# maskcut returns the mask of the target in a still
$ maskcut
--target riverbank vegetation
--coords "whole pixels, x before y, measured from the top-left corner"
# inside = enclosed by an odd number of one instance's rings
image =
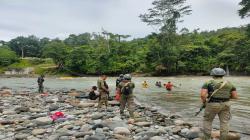
[[[204,75],[208,74],[211,68],[216,67],[228,68],[231,72],[243,74],[250,74],[250,24],[237,27],[220,29],[213,31],[204,31],[197,29],[190,31],[185,28],[177,30],[177,26],[183,16],[191,14],[190,6],[177,7],[184,4],[186,0],[180,0],[179,3],[172,2],[166,3],[160,3],[164,0],[156,0],[153,4],[153,11],[140,15],[141,20],[149,25],[159,27],[159,32],[151,34],[143,38],[130,39],[128,35],[124,35],[108,32],[104,30],[100,33],[92,33],[72,34],[63,40],[59,39],[39,38],[33,35],[26,37],[21,36],[13,39],[7,42],[1,41],[0,62],[0,67],[10,67],[18,63],[22,66],[23,58],[28,57],[36,57],[37,62],[47,58],[51,58],[54,64],[49,63],[50,66],[55,64],[56,68],[50,68],[47,70],[42,70],[35,64],[38,70],[35,72],[42,73],[47,73],[54,72],[65,73],[79,76],[86,74],[98,74],[103,73],[108,74],[131,73],[149,73],[153,75],[168,75],[187,74]],[[249,15],[249,8],[240,11],[240,16],[244,18]],[[159,8],[161,5],[166,8]],[[1,53],[3,49],[6,53]],[[243,0],[242,7],[245,4]]]

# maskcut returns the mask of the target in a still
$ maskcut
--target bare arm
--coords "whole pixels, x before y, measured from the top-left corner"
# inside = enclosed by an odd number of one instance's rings
[[[121,94],[121,90],[118,86],[117,91],[118,92],[116,93]]]
[[[238,95],[236,90],[234,91],[232,91],[231,94],[231,99],[238,99]]]
[[[208,95],[208,90],[207,89],[203,89],[202,87],[200,94],[201,101],[204,103],[206,102],[206,99]]]

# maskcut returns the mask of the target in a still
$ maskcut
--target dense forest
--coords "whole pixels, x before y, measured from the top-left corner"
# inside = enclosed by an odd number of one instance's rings
[[[182,17],[191,13],[190,6],[179,7],[179,9],[175,9],[175,6],[183,5],[186,0],[178,0],[182,3],[161,3],[162,0],[157,0],[153,2],[153,7],[148,13],[140,15],[141,20],[149,25],[158,25],[160,33],[153,33],[143,38],[131,39],[129,35],[122,35],[109,32],[103,30],[101,33],[84,33],[76,35],[72,34],[63,40],[58,39],[40,38],[33,35],[27,37],[19,36],[7,42],[0,40],[0,67],[5,67],[17,62],[22,58],[26,57],[47,58],[52,58],[57,67],[55,70],[75,75],[86,74],[98,74],[103,73],[108,74],[131,73],[145,73],[155,75],[170,75],[185,74],[204,75],[208,74],[211,68],[216,67],[228,68],[232,72],[242,74],[250,74],[250,24],[239,27],[219,29],[215,31],[201,31],[198,29],[191,31],[185,28],[178,30],[177,26]],[[249,10],[238,11],[242,18],[249,16]],[[159,6],[173,5],[167,7],[162,11]],[[157,17],[157,12],[162,13],[162,17]],[[174,11],[174,13],[169,14],[169,11]],[[241,4],[245,4],[243,0]]]

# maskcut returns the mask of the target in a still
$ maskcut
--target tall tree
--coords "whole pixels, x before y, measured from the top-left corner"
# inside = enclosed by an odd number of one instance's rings
[[[250,16],[250,1],[248,0],[243,0],[238,4],[243,7],[239,10],[239,16],[240,14],[241,18],[244,18]]]
[[[14,51],[18,54],[17,55],[21,56],[22,58],[27,57],[36,57],[40,56],[41,52],[40,44],[39,43],[39,39],[36,37],[32,35],[33,36],[25,37],[21,36],[11,40],[9,43],[9,47]]]
[[[84,46],[80,47],[76,47],[72,49],[74,50],[70,51],[70,55],[68,56],[66,60],[66,64],[65,65],[71,70],[75,72],[82,73],[87,73],[89,68],[90,70],[91,68],[92,67],[88,67],[91,62],[92,50],[89,46]]]
[[[139,16],[143,22],[145,22],[149,25],[157,26],[161,31],[162,32],[167,32],[172,33],[176,32],[177,28],[176,25],[178,22],[182,22],[181,18],[185,15],[187,15],[191,14],[191,10],[189,5],[184,5],[186,1],[187,0],[156,0],[152,2],[153,8],[148,9],[148,13],[144,14],[142,14]]]
[[[158,68],[162,68],[164,70],[169,73],[173,70],[173,66],[176,65],[174,70],[177,70],[178,63],[177,52],[176,48],[177,42],[176,34],[177,28],[177,23],[182,22],[182,18],[183,16],[191,14],[191,8],[189,5],[185,5],[186,0],[156,0],[152,2],[153,8],[148,9],[148,13],[144,14],[142,14],[139,16],[143,22],[145,22],[149,25],[155,26],[159,29],[160,33],[158,36],[158,40],[160,44],[159,49],[158,59],[159,65],[158,63]],[[151,56],[153,52],[152,51]]]
[[[2,40],[0,40],[0,47],[6,44],[6,42]]]
[[[84,34],[75,35],[73,34],[69,35],[69,37],[64,40],[64,42],[65,44],[73,47],[77,46],[88,45],[90,43],[91,39],[91,34],[89,33],[82,33]]]
[[[7,46],[2,46],[0,49],[0,66],[6,66],[18,61],[18,57],[16,56],[15,52],[10,50]]]
[[[52,41],[52,42],[46,45],[45,46],[43,49],[43,56],[45,57],[52,58],[55,63],[56,64],[57,64],[59,70],[62,70],[66,61],[67,56],[69,53],[69,48],[62,42]]]

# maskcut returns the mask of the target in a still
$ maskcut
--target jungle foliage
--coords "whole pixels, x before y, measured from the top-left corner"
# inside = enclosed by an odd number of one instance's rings
[[[249,74],[250,72],[250,44],[249,31],[247,27],[241,27],[237,28],[226,28],[215,31],[209,31],[199,32],[195,30],[191,32],[184,28],[180,33],[175,33],[175,42],[174,46],[165,46],[158,40],[162,40],[162,34],[153,33],[143,38],[128,40],[112,33],[109,33],[108,38],[103,34],[94,34],[84,33],[89,35],[83,40],[89,40],[87,41],[76,40],[71,42],[65,41],[83,35],[72,35],[64,40],[55,39],[53,40],[47,40],[45,44],[43,39],[37,39],[36,45],[30,46],[25,48],[28,53],[24,53],[25,57],[52,58],[60,71],[63,71],[74,74],[100,74],[98,73],[115,74],[132,72],[143,73],[152,73],[156,75],[194,74],[207,74],[210,69],[214,67],[220,67],[224,68],[228,67],[230,71]],[[17,40],[21,42],[27,42],[21,40],[29,40],[29,37],[17,37],[0,47],[1,56],[0,65],[8,65],[17,61],[17,56],[21,57],[21,49],[13,49],[12,42]]]
[[[109,32],[104,30],[100,33],[95,33],[71,34],[65,40],[44,38],[39,38],[33,35],[26,37],[21,36],[13,39],[8,42],[1,41],[0,52],[0,66],[7,65],[16,62],[16,55],[20,57],[52,58],[57,67],[58,71],[64,72],[75,75],[88,74],[98,74],[103,73],[108,74],[131,73],[150,73],[154,75],[166,75],[189,74],[201,75],[209,73],[209,70],[215,67],[229,68],[230,72],[235,72],[243,74],[250,74],[250,25],[246,25],[239,27],[227,28],[219,29],[215,31],[199,31],[199,29],[191,31],[185,28],[181,29],[177,28],[178,23],[182,21],[182,17],[191,14],[191,7],[185,4],[186,0],[155,0],[152,4],[153,7],[146,13],[140,15],[141,20],[151,26],[155,26],[159,32],[151,34],[143,38],[128,39],[129,35],[122,35]],[[238,12],[241,17],[245,17],[249,16],[249,1],[242,0],[240,4],[243,8]]]

